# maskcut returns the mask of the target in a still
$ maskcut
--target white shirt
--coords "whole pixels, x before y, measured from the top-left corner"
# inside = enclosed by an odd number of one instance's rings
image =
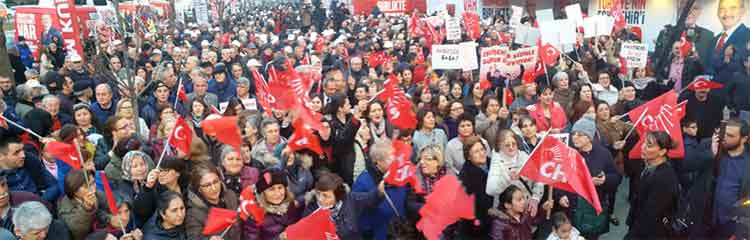
[[[603,101],[607,102],[610,106],[614,105],[617,101],[619,96],[618,90],[614,86],[610,85],[606,89],[600,84],[597,83],[592,85],[592,89],[596,98]]]

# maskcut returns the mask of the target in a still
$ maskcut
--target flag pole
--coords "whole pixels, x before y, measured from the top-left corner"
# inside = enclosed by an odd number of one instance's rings
[[[222,239],[224,239],[224,237],[228,232],[234,224],[230,225],[224,229],[222,233],[219,237]],[[235,215],[235,219],[236,221],[236,217]]]
[[[637,125],[638,125],[645,115],[645,114],[648,110],[648,107],[645,107],[645,108],[639,117],[633,125],[629,131],[623,139],[622,139],[623,141],[628,139],[631,134],[632,134],[633,130],[635,130]]]
[[[41,140],[43,137],[31,130],[15,122],[8,119],[4,116],[1,114],[0,113],[0,118],[4,119],[6,122],[10,123],[14,126],[15,126],[28,133],[36,137]]]
[[[548,185],[549,189],[548,197],[548,201],[553,201],[553,189],[552,185]],[[546,210],[546,220],[549,220],[551,216],[552,208]]]
[[[396,216],[400,218],[401,217],[395,205],[391,199],[386,191],[383,191],[384,197],[387,202],[392,209],[393,209]]]
[[[79,144],[77,139],[74,138],[73,141],[75,147],[78,155],[80,164],[81,164],[81,168],[85,169],[84,170],[84,178],[86,183],[88,183],[89,182],[88,175],[86,172],[84,164],[85,160],[86,159],[83,159]]]

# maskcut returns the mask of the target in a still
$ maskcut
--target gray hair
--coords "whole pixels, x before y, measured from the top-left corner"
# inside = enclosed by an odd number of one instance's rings
[[[52,216],[46,206],[41,203],[37,201],[29,201],[23,203],[15,209],[12,218],[16,230],[22,233],[26,233],[32,230],[38,230],[47,228],[51,224]]]
[[[46,95],[42,98],[42,104],[45,105],[49,104],[52,101],[58,101],[59,103],[60,99],[57,96],[50,94]]]
[[[109,84],[105,83],[101,83],[97,85],[95,89],[96,90],[100,89],[100,88],[105,90],[109,92],[110,93],[112,93],[112,90]]]
[[[374,162],[385,160],[389,162],[386,163],[389,165],[391,161],[390,154],[390,152],[392,148],[392,144],[390,140],[386,138],[375,141],[375,142],[371,147],[369,154],[371,160]]]
[[[0,99],[0,113],[5,112],[5,111],[7,108],[6,102],[2,99]]]
[[[32,88],[23,84],[16,86],[16,91],[18,95],[18,99],[21,100],[25,100],[31,97],[33,97],[32,94]]]
[[[264,118],[261,122],[260,126],[260,130],[264,130],[267,126],[269,126],[273,124],[279,124],[279,123],[276,119],[272,118]]]
[[[553,85],[556,87],[558,86],[559,80],[563,78],[564,77],[568,77],[568,74],[566,72],[562,71],[558,72],[553,76],[552,81]]]
[[[238,151],[232,146],[228,145],[224,145],[221,149],[221,151],[220,158],[218,162],[221,163],[218,165],[223,165],[223,161],[225,157],[229,154]]]
[[[237,81],[237,85],[248,85],[249,87],[250,83],[249,79],[248,79],[244,77],[240,77]]]

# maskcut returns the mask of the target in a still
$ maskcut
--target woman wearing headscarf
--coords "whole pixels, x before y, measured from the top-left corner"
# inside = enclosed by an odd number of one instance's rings
[[[132,203],[134,199],[139,198],[141,194],[145,194],[145,188],[147,173],[154,168],[154,164],[148,155],[140,151],[130,151],[123,157],[122,164],[122,171],[121,180],[114,182],[113,190],[117,192],[118,196],[122,196],[126,201]],[[134,217],[133,220],[136,226],[140,227],[145,223],[145,219],[138,218]]]

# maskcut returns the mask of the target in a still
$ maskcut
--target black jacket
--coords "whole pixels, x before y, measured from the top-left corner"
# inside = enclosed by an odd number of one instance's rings
[[[459,178],[465,188],[467,193],[475,196],[475,211],[476,219],[479,220],[479,224],[475,225],[473,220],[463,220],[459,226],[461,236],[472,239],[480,239],[487,236],[490,232],[491,226],[491,219],[488,214],[488,210],[493,206],[493,197],[487,195],[485,191],[488,177],[488,172],[473,164],[467,161],[463,166],[459,174]],[[487,169],[489,169],[489,165],[487,165]],[[489,163],[489,158],[486,162]]]
[[[331,156],[339,175],[341,176],[346,183],[351,185],[353,181],[354,162],[356,158],[354,147],[356,134],[360,126],[360,122],[353,119],[352,114],[347,114],[347,119],[345,122],[341,122],[338,118],[334,117],[329,122],[331,129],[331,136],[330,143],[332,147],[332,154]]]
[[[678,177],[670,163],[666,162],[658,166],[649,173],[645,173],[641,175],[641,182],[637,191],[637,195],[632,202],[628,219],[628,224],[631,226],[625,239],[664,239],[669,237],[668,233],[662,222],[663,218],[673,216],[676,209],[676,205],[679,193]]]

